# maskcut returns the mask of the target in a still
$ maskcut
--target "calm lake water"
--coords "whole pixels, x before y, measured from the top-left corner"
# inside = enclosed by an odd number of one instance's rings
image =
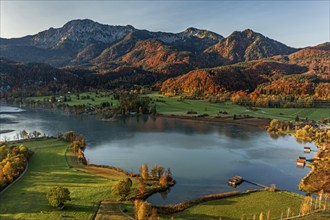
[[[6,106],[0,106],[0,130],[15,130],[8,133],[0,134],[0,139],[8,138],[13,139],[19,131],[24,129],[30,132],[36,130],[49,135],[55,135],[69,130],[73,130],[84,135],[87,140],[86,156],[91,163],[117,166],[129,171],[137,172],[142,163],[148,162],[150,168],[155,164],[171,168],[177,183],[167,195],[155,194],[147,200],[155,204],[169,204],[193,199],[206,194],[230,191],[235,190],[227,185],[228,178],[239,175],[248,180],[266,185],[275,184],[281,189],[299,192],[297,185],[302,177],[309,172],[308,168],[296,168],[295,159],[303,155],[303,145],[296,142],[294,137],[288,136],[272,139],[266,132],[253,127],[227,124],[149,117],[132,117],[112,122],[105,122],[97,120],[92,116],[73,116],[54,110],[48,110],[10,107]],[[254,189],[258,187],[243,182],[236,190]],[[306,158],[311,158],[314,154],[308,154]],[[317,149],[313,144],[312,148]]]

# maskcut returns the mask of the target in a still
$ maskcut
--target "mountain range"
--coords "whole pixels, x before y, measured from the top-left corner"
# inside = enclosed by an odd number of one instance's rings
[[[70,21],[60,28],[51,28],[34,35],[9,39],[0,38],[1,75],[2,79],[1,90],[6,91],[18,85],[22,86],[55,85],[54,78],[61,82],[61,86],[57,85],[52,90],[60,90],[64,83],[68,88],[78,88],[77,84],[90,88],[114,88],[118,86],[149,85],[156,87],[166,94],[181,93],[204,96],[222,91],[235,91],[242,90],[250,92],[256,91],[263,92],[259,87],[274,89],[271,85],[285,83],[285,79],[298,79],[302,81],[313,83],[313,91],[308,91],[311,95],[320,83],[329,83],[329,58],[330,46],[329,42],[314,47],[300,48],[293,48],[248,29],[234,32],[227,37],[208,30],[203,30],[191,27],[179,33],[154,32],[146,30],[139,30],[130,25],[122,26],[105,25],[87,19]],[[23,79],[27,79],[34,82],[18,82]],[[47,93],[51,88],[42,93]]]
[[[216,66],[280,55],[289,54],[297,50],[248,29],[242,32],[236,31],[226,38],[212,31],[189,28],[182,32],[178,33],[153,32],[145,30],[139,30],[130,25],[124,26],[116,26],[100,24],[91,20],[74,20],[67,23],[61,28],[51,28],[34,35],[11,39],[1,39],[0,56],[15,61],[47,63],[56,67],[75,66],[86,66],[101,70],[115,70],[119,67],[127,66],[132,67],[140,67],[146,70],[164,73],[182,73],[193,69]]]

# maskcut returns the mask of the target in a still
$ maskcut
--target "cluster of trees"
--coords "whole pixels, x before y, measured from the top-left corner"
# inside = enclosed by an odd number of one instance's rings
[[[329,93],[330,83],[319,83],[313,82],[313,80],[302,77],[286,77],[288,78],[283,78],[267,83],[261,84],[251,93],[240,91],[232,93],[231,97],[231,101],[238,104],[243,105],[249,105],[263,107],[282,107],[286,108],[293,107],[314,107],[326,105],[328,103],[329,105],[330,98]]]
[[[154,180],[158,181],[158,182],[161,187],[167,187],[174,182],[173,181],[173,180],[171,168],[164,169],[166,168],[163,167],[158,165],[154,165],[149,172],[148,164],[147,163],[143,163],[140,170],[141,174],[142,180]]]
[[[24,170],[27,164],[28,160],[32,153],[33,152],[29,151],[24,145],[8,147],[7,145],[1,145],[0,148],[0,190],[7,186],[9,184],[21,174]]]
[[[78,160],[82,163],[82,164],[87,165],[87,161],[84,154],[84,150],[86,146],[86,142],[84,136],[80,134],[81,135],[77,135],[76,133],[72,131],[68,131],[62,135],[60,133],[59,138],[67,142],[70,142],[70,146],[74,154],[77,155]]]
[[[267,131],[271,133],[271,132],[278,133],[282,133],[284,131],[288,132],[289,131],[294,128],[294,124],[293,123],[289,121],[285,121],[274,119],[272,121],[271,119],[269,126],[267,127]]]
[[[172,177],[172,173],[170,168],[166,169],[163,167],[158,165],[154,165],[150,171],[149,173],[148,163],[144,163],[141,167],[140,172],[141,174],[138,180],[137,190],[140,195],[146,193],[146,182],[149,181],[154,181],[158,182],[158,186],[164,187],[168,187],[169,185],[173,184],[174,181]],[[116,184],[112,187],[112,194],[116,195],[117,196],[122,200],[126,198],[129,194],[131,190],[132,184],[133,184],[131,179],[129,178],[125,178],[127,179],[122,180]]]
[[[119,97],[120,109],[120,113],[123,115],[127,115],[131,112],[135,112],[141,114],[143,114],[156,113],[155,108],[149,108],[149,104],[151,103],[151,99],[148,97],[143,97],[136,95],[138,94],[127,92],[122,92]]]
[[[313,141],[315,141],[319,143],[329,143],[330,141],[330,130],[325,130],[318,128],[314,128],[310,125],[305,125],[305,126],[301,128],[296,130],[295,136],[299,139],[310,142]]]
[[[31,139],[35,138],[46,137],[46,134],[41,134],[41,132],[37,131],[36,130],[31,132],[27,132],[26,130],[22,130],[13,137],[12,140],[27,139]],[[4,135],[3,138],[4,142],[10,141],[11,139],[11,138]]]
[[[154,180],[158,180],[160,185],[164,187],[167,187],[171,181],[173,181],[171,169],[169,168],[165,169],[164,167],[158,165],[154,165],[150,171],[149,173],[149,171],[148,164],[146,163],[142,164],[142,165],[140,170],[142,179],[145,180],[149,180],[147,179]]]

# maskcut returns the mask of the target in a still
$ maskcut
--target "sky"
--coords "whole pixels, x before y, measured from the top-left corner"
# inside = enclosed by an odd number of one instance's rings
[[[298,1],[290,0],[257,0],[253,1],[235,0],[228,1],[220,0],[207,1],[187,0],[170,0],[128,1],[124,0],[110,1],[80,1],[60,0],[54,1],[0,0],[1,17],[0,36],[4,38],[12,38],[35,34],[51,27],[59,28],[72,19],[91,19],[100,23],[114,25],[125,25],[129,24],[139,29],[146,29],[151,31],[180,32],[189,27],[211,30],[227,38],[233,31],[242,31],[249,28],[264,35],[293,47],[302,47],[311,46],[330,41],[330,26],[329,22],[330,0],[302,0]]]

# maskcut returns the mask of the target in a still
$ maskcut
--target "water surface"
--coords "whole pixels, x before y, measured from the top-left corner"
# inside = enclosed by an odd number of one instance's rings
[[[1,134],[0,138],[15,138],[19,132],[24,129],[30,132],[36,130],[51,135],[55,135],[69,130],[73,130],[84,135],[87,139],[86,158],[92,163],[118,166],[128,171],[138,172],[141,164],[147,162],[150,168],[155,164],[171,168],[173,175],[177,182],[169,194],[156,194],[148,199],[151,203],[160,204],[165,204],[190,200],[206,194],[223,192],[233,190],[227,183],[227,179],[236,175],[265,185],[276,184],[279,188],[299,192],[297,185],[302,177],[306,175],[309,170],[296,167],[295,159],[303,154],[303,145],[296,142],[294,137],[288,136],[273,139],[265,132],[257,128],[246,126],[187,120],[169,119],[157,117],[132,117],[112,122],[105,122],[97,120],[92,116],[72,116],[56,110],[28,109],[13,108],[6,106],[0,106],[1,130],[14,130],[13,132]],[[255,189],[255,186],[244,183],[235,190]],[[313,157],[310,153],[306,158]]]

